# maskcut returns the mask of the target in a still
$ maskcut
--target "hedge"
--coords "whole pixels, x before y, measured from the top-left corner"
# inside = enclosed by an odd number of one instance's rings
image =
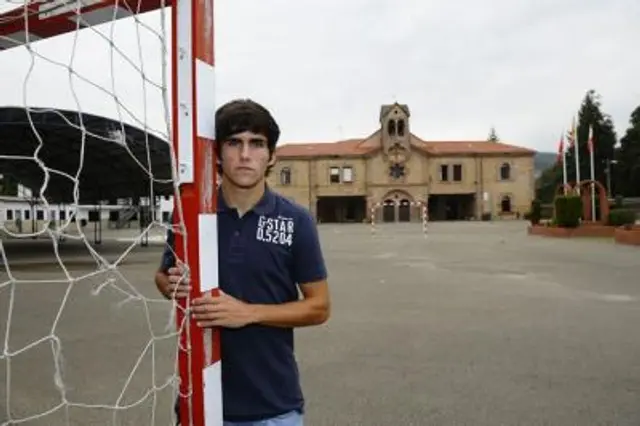
[[[581,197],[577,195],[558,195],[554,201],[555,209],[555,221],[559,227],[574,228],[579,226],[583,211],[583,205]]]

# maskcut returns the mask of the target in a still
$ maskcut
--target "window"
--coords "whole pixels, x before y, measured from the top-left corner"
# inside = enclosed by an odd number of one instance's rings
[[[402,119],[401,118],[398,122],[398,136],[404,136],[405,130],[405,121]]]
[[[455,164],[453,167],[453,180],[457,182],[463,181],[462,180],[462,165],[460,164]]]
[[[291,172],[290,168],[286,167],[285,167],[281,169],[280,174],[280,184],[283,185],[287,185],[291,184]]]
[[[507,163],[503,163],[500,169],[500,180],[510,180],[511,178],[511,166]]]
[[[38,209],[36,212],[36,220],[44,220],[44,211]]]
[[[330,183],[340,183],[340,168],[338,167],[331,167],[330,170]]]
[[[396,133],[396,124],[395,120],[389,120],[388,123],[388,133],[390,136],[394,136]]]
[[[66,220],[66,212],[63,210],[62,209],[59,213],[59,219],[62,220]]]
[[[353,182],[353,171],[352,167],[348,166],[342,168],[342,181],[348,183]]]
[[[6,211],[6,219],[9,220],[13,220],[13,210],[10,209]]]
[[[440,166],[440,180],[443,181],[448,181],[448,165],[444,164]]]
[[[30,220],[30,210],[24,210],[24,216],[25,220]]]

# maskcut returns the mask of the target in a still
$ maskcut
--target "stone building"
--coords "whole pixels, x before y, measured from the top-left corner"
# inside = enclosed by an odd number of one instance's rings
[[[380,107],[379,126],[369,137],[326,143],[286,144],[277,149],[278,160],[269,178],[269,183],[274,190],[309,208],[319,222],[362,222],[368,220],[373,210],[377,221],[391,222],[421,220],[421,203],[427,203],[429,220],[461,220],[480,219],[489,215],[493,218],[512,218],[520,216],[527,211],[534,196],[534,151],[523,147],[490,141],[426,141],[411,132],[411,116],[408,106],[397,103]]]

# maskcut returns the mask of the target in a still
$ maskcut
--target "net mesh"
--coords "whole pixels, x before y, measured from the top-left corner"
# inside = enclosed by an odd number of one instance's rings
[[[164,247],[172,201],[159,195],[177,195],[175,159],[170,142],[170,10],[163,5],[154,12],[138,16],[133,9],[109,8],[106,24],[94,25],[95,15],[77,14],[75,29],[63,35],[34,42],[41,37],[27,24],[23,35],[0,35],[0,45],[25,44],[0,52],[2,103],[25,113],[5,116],[0,141],[0,169],[6,194],[9,178],[21,183],[19,192],[0,201],[0,346],[0,425],[175,424],[174,403],[179,387],[178,352],[189,350],[179,346],[178,333],[188,324],[176,324],[176,303],[165,300],[152,283]],[[79,10],[90,1],[48,2],[48,13]],[[0,14],[21,7],[25,24],[29,13],[24,2],[0,0]],[[0,32],[14,20],[0,17]],[[173,227],[174,232],[183,232],[183,222]],[[111,185],[119,173],[125,176],[116,184]]]

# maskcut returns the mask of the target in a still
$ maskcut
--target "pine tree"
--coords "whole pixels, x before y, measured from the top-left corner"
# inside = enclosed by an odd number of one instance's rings
[[[594,139],[594,162],[595,180],[599,181],[606,188],[607,183],[606,172],[607,161],[614,159],[614,149],[617,138],[612,118],[601,110],[600,96],[593,90],[589,90],[584,98],[578,113],[577,128],[577,145],[579,152],[580,180],[591,180],[590,155],[587,143],[590,125],[593,125]],[[576,176],[574,148],[567,153],[567,170],[569,181],[575,181]]]
[[[611,165],[612,175],[612,182],[615,182],[616,193],[628,197],[635,197],[640,196],[640,105],[632,113],[630,119],[630,125],[621,141],[620,147],[616,157],[618,163]]]

